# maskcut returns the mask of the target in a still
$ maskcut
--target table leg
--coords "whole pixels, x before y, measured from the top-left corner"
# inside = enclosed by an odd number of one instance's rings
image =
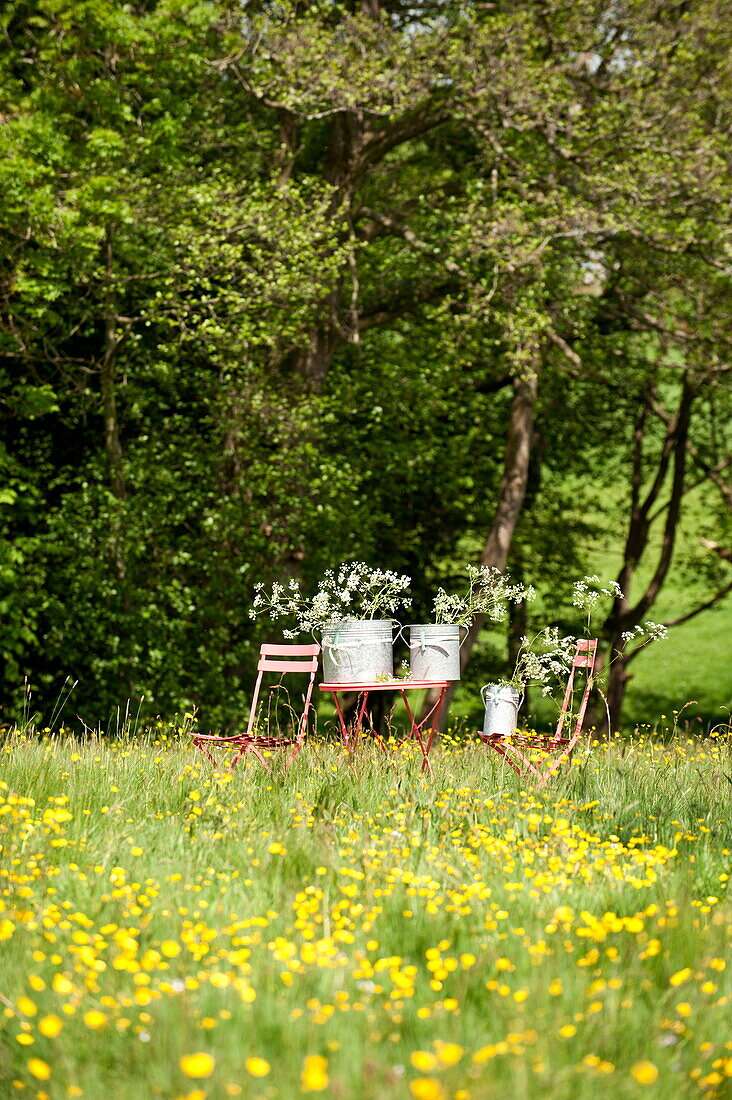
[[[337,690],[332,692],[334,704],[337,714],[341,730],[342,737],[344,745],[348,751],[351,751],[350,747],[348,730],[338,696]]]
[[[424,725],[428,721],[431,715],[434,715],[427,743],[426,750],[428,757],[438,727],[447,688],[443,687],[440,692],[439,697],[432,710],[428,713],[423,721]]]
[[[431,744],[432,737],[430,737],[427,747],[424,745],[420,729],[420,724],[415,720],[405,692],[403,689],[400,693],[404,703],[411,726],[411,736],[415,738],[419,745],[423,755],[423,760],[421,770],[423,773],[426,768],[432,776],[432,770],[428,758],[429,748]],[[425,722],[433,712],[434,707],[426,717]],[[432,736],[434,735],[434,731],[432,731]]]
[[[362,729],[368,698],[368,692],[363,692],[359,699],[357,715],[350,734],[337,691],[333,689],[332,694],[339,722],[344,746],[349,753],[355,752]]]
[[[353,744],[354,752],[362,731],[364,718],[368,702],[369,694],[366,690],[362,695],[353,735]]]

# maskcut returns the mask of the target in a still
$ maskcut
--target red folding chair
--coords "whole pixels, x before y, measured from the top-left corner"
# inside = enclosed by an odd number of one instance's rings
[[[527,734],[514,731],[511,735],[478,733],[481,740],[500,754],[519,775],[530,773],[536,777],[539,787],[544,786],[561,765],[571,754],[580,736],[592,683],[598,640],[594,639],[578,639],[576,645],[556,731],[551,735]],[[575,689],[575,674],[578,669],[586,670],[586,680],[584,690],[571,734],[565,734],[565,726],[569,717]],[[544,762],[537,764],[527,753],[539,749],[546,754]]]
[[[262,751],[292,747],[286,763],[290,763],[301,749],[306,735],[308,715],[320,650],[319,644],[272,644],[266,643],[261,646],[257,677],[246,732],[229,736],[208,735],[196,733],[191,734],[193,742],[214,765],[219,767],[210,750],[216,746],[225,747],[229,746],[237,749],[229,767],[232,771],[245,752],[252,752],[264,766],[267,771],[271,771]],[[302,715],[299,719],[295,736],[289,738],[278,734],[254,732],[261,686],[265,673],[280,673],[279,680],[269,691],[273,692],[281,687],[285,674],[294,672],[310,674]]]

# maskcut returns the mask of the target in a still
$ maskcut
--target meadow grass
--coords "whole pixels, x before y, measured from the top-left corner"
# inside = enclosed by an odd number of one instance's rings
[[[433,777],[420,774],[420,755],[409,745],[388,755],[365,743],[353,759],[329,741],[312,739],[288,770],[273,757],[271,775],[247,758],[233,774],[215,769],[175,731],[161,726],[145,738],[113,741],[28,732],[9,735],[0,758],[0,937],[2,941],[0,1094],[40,1098],[288,1098],[311,1094],[337,1098],[488,1100],[493,1097],[721,1097],[731,1095],[730,967],[726,960],[732,922],[728,893],[732,840],[732,750],[728,732],[702,741],[678,736],[667,744],[639,736],[584,746],[546,791],[537,792],[478,744],[447,735],[432,752]]]

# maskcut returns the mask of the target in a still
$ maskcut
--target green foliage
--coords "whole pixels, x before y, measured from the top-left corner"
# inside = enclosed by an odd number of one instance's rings
[[[48,712],[66,675],[79,679],[75,707],[92,726],[132,696],[157,713],[196,706],[213,726],[240,722],[259,636],[246,618],[255,581],[295,575],[308,585],[337,561],[357,558],[413,575],[416,617],[424,617],[438,584],[450,585],[461,560],[478,559],[493,517],[502,472],[512,377],[539,371],[533,466],[508,568],[547,585],[584,571],[585,547],[616,515],[596,501],[612,486],[612,508],[626,497],[636,404],[650,393],[665,401],[689,370],[700,388],[691,436],[698,469],[724,470],[729,287],[723,236],[729,187],[724,171],[728,33],[711,0],[661,15],[649,0],[603,12],[584,5],[361,4],[247,4],[221,0],[162,0],[156,4],[9,0],[0,17],[6,48],[0,60],[0,465],[0,605],[4,619],[2,689],[6,713],[26,672],[40,710]],[[690,551],[684,563],[691,571],[710,558]],[[724,560],[715,558],[714,583],[725,584]],[[642,471],[652,481],[651,447]],[[661,440],[660,420],[646,442]]]

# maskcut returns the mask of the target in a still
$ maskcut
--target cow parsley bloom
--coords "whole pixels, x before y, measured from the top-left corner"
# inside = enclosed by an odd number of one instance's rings
[[[307,595],[296,580],[291,579],[286,586],[279,582],[274,582],[268,592],[260,582],[255,587],[255,594],[249,614],[252,619],[267,613],[272,619],[287,618],[294,619],[297,627],[283,631],[286,638],[293,638],[302,633],[314,633],[349,618],[369,619],[391,617],[398,608],[409,604],[408,590],[411,582],[408,576],[368,566],[361,562],[349,562],[339,566],[337,570],[327,569],[313,596]]]
[[[502,621],[507,613],[509,604],[533,599],[535,595],[533,587],[519,584],[512,584],[508,575],[493,567],[484,566],[476,567],[468,565],[466,570],[468,578],[467,588],[462,593],[448,593],[442,588],[438,589],[433,606],[436,623],[457,625],[467,628],[477,615],[484,615],[492,621]]]

